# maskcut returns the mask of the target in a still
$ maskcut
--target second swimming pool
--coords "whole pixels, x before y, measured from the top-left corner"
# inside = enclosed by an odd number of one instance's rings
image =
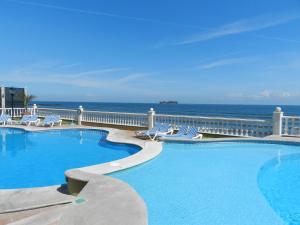
[[[221,143],[182,144],[166,143],[162,152],[158,157],[147,163],[127,170],[111,174],[111,176],[121,179],[133,186],[144,199],[148,206],[149,225],[261,225],[300,224],[300,209],[299,205],[300,195],[300,146],[292,145],[240,142],[225,142]]]

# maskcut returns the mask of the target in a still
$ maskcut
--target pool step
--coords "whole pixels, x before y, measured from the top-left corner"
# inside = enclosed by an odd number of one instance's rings
[[[50,210],[48,210],[45,212],[40,213],[24,219],[18,220],[18,221],[7,224],[8,225],[58,225],[62,215],[62,213],[64,209],[60,207]]]
[[[49,186],[51,187],[19,189],[0,190],[0,214],[2,214],[22,211],[41,208],[56,205],[71,203],[75,198],[74,196],[67,194],[66,188],[63,186]]]
[[[85,225],[83,224],[92,225],[148,225],[146,206],[142,198],[127,184],[117,179],[101,175],[95,175],[93,176],[89,175],[90,179],[87,184],[72,203],[50,210],[32,216],[9,224],[7,225]]]

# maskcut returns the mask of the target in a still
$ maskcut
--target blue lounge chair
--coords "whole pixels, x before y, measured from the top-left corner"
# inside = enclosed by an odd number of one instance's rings
[[[158,137],[161,138],[165,138],[172,137],[170,138],[178,137],[182,137],[182,136],[187,134],[189,130],[189,127],[187,126],[181,126],[176,134],[159,134]]]
[[[33,124],[36,126],[39,124],[40,120],[37,115],[24,115],[20,121],[20,124],[24,125],[29,126]]]
[[[198,128],[194,127],[190,127],[187,132],[188,133],[182,134],[184,133],[178,134],[166,136],[162,136],[158,139],[163,140],[178,140],[185,141],[197,139],[202,139],[203,135],[199,133]]]
[[[61,126],[62,122],[62,120],[61,120],[59,115],[49,115],[47,116],[46,116],[42,124],[44,126],[48,126],[52,127],[57,124],[60,126]]]
[[[19,122],[21,125],[27,125],[27,123],[29,120],[31,115],[23,115],[23,116]]]
[[[152,129],[143,131],[137,131],[136,134],[137,137],[148,137],[152,139],[152,137],[157,136],[159,134],[171,132],[172,130],[170,126],[171,125],[165,124],[155,124],[155,125]]]
[[[173,133],[173,129],[172,126],[171,126],[168,124],[162,124],[159,129],[159,130],[156,131],[154,135],[153,134],[149,134],[148,136],[150,139],[155,140],[157,136],[158,137],[160,135],[164,135],[171,134]]]
[[[2,115],[0,115],[0,124],[7,125],[7,124],[11,124],[12,122],[10,115],[4,114]]]
[[[185,137],[183,138],[193,139],[197,139],[197,138],[201,139],[203,136],[203,135],[199,133],[199,129],[195,127],[190,127],[190,128],[186,135],[182,135]]]
[[[136,131],[135,133],[137,137],[141,137],[146,136],[146,134],[152,133],[156,134],[155,133],[159,130],[160,124],[155,124],[153,128],[148,130]]]

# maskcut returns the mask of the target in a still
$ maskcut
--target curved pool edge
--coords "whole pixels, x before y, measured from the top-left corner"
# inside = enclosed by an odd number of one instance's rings
[[[106,163],[68,170],[65,174],[71,174],[73,178],[79,177],[89,182],[88,184],[81,188],[78,195],[80,197],[84,190],[94,189],[95,191],[94,195],[96,195],[103,192],[103,188],[109,188],[117,186],[118,191],[116,193],[117,196],[128,193],[132,193],[127,198],[127,208],[134,212],[138,212],[137,217],[132,217],[139,222],[131,224],[147,224],[147,212],[145,203],[139,195],[131,186],[124,182],[107,176],[102,176],[105,174],[135,166],[155,158],[162,150],[162,144],[157,142],[141,140],[134,137],[132,132],[110,128],[102,127],[78,126],[65,126],[49,128],[37,127],[13,126],[0,126],[4,128],[9,128],[22,129],[26,131],[35,132],[53,130],[86,129],[103,130],[108,132],[107,140],[111,142],[136,145],[142,148],[140,151],[130,156],[117,160]],[[69,204],[74,202],[75,197],[69,195],[63,194],[58,191],[59,185],[54,186],[17,189],[0,189],[0,197],[10,201],[0,201],[0,214],[22,211],[56,205]],[[119,205],[120,202],[116,198],[111,202],[108,198],[107,200],[112,204]],[[124,214],[125,213],[131,214],[125,208]],[[95,202],[92,198],[88,203]],[[44,196],[49,196],[49,198],[44,199]],[[98,187],[94,188],[96,183]]]
[[[139,165],[148,161],[154,158],[160,154],[162,150],[162,143],[154,141],[147,141],[136,138],[130,133],[127,131],[120,130],[107,128],[100,128],[109,132],[107,140],[114,143],[119,143],[132,144],[141,147],[141,150],[134,154],[130,156],[117,160],[105,163],[67,170],[65,173],[66,177],[71,178],[75,175],[77,171],[82,172],[88,174],[97,175],[102,175],[107,174]]]
[[[40,127],[12,125],[8,125],[4,126],[1,126],[1,128],[9,128],[20,129],[31,132],[36,132],[54,130],[62,130],[79,129],[96,130],[100,130],[108,132],[107,138],[106,138],[108,142],[117,143],[135,145],[141,148],[141,150],[134,154],[124,158],[104,163],[83,167],[77,168],[73,168],[66,171],[65,170],[65,174],[68,178],[68,174],[74,171],[80,170],[80,171],[88,173],[101,175],[110,173],[129,168],[141,164],[150,160],[154,158],[160,154],[162,150],[162,143],[160,142],[139,139],[134,136],[133,132],[125,130],[121,130],[113,128],[102,127],[80,126],[71,126],[49,127]],[[11,188],[6,190],[12,190]]]

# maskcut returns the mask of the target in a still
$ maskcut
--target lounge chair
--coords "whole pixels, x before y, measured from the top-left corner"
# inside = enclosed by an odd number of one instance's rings
[[[159,134],[167,133],[172,132],[172,128],[167,124],[155,124],[155,125],[152,129],[143,131],[137,131],[136,134],[137,137],[149,137],[151,139]]]
[[[49,115],[47,116],[46,116],[42,123],[42,126],[48,126],[52,127],[57,124],[57,125],[61,126],[62,122],[62,120],[61,120],[59,115]]]
[[[155,134],[157,130],[158,132],[159,127],[159,124],[155,124],[154,127],[148,130],[146,130],[136,131],[135,133],[137,137],[141,137],[146,136],[146,134],[150,133],[154,133]]]
[[[152,134],[147,136],[152,140],[155,140],[157,136],[158,137],[160,135],[164,135],[171,134],[173,133],[173,129],[172,126],[171,126],[167,124],[163,124],[157,132],[156,130],[156,132],[153,136]]]
[[[190,127],[187,132],[188,133],[182,134],[177,135],[178,133],[174,135],[164,136],[164,137],[162,136],[158,139],[163,140],[174,140],[186,141],[198,139],[202,139],[203,135],[199,133],[198,128],[194,127]]]
[[[31,115],[23,115],[23,116],[19,122],[19,124],[23,125],[27,125],[27,123],[29,120]]]
[[[187,126],[181,126],[176,134],[161,134],[157,135],[159,139],[160,138],[166,138],[170,137],[172,138],[177,137],[181,137],[187,134],[189,130],[189,127]]]
[[[24,125],[29,126],[33,124],[36,126],[40,123],[40,120],[37,115],[24,115],[20,121],[20,124]]]
[[[7,125],[7,124],[11,124],[12,122],[10,115],[5,114],[1,114],[3,115],[0,115],[0,124]]]

